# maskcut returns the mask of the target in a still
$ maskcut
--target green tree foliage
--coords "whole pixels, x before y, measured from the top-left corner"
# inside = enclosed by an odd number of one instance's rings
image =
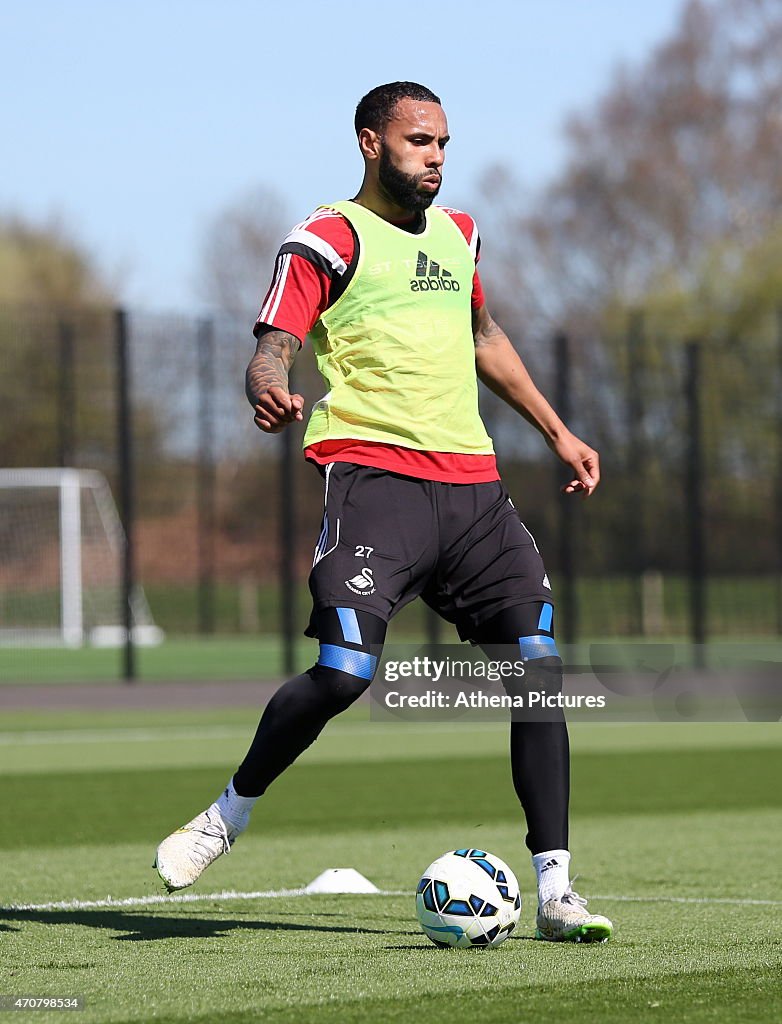
[[[109,325],[110,290],[91,264],[89,257],[60,225],[38,226],[15,217],[0,221],[0,340],[3,372],[0,376],[0,400],[4,412],[0,422],[0,464],[7,466],[42,466],[74,461],[75,451],[66,452],[78,432],[92,450],[106,448],[110,411],[105,405],[110,396],[103,342]]]
[[[55,223],[45,226],[34,225],[20,218],[0,219],[0,305],[5,306],[30,306],[37,310],[60,311],[64,308],[80,308],[97,305],[108,306],[112,301],[111,290],[95,269],[89,256],[69,235],[62,225]]]
[[[116,446],[116,375],[113,291],[82,247],[61,224],[36,225],[17,217],[0,219],[0,402],[0,466],[25,467],[67,465],[100,469],[113,477]],[[150,455],[159,449],[159,434],[152,411],[142,405],[135,410],[137,448]]]

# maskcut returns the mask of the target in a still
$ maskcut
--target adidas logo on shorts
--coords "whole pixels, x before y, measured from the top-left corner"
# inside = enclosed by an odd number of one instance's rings
[[[453,278],[451,273],[443,268],[423,252],[419,250],[417,259],[416,272],[416,277],[410,281],[410,290],[414,292],[437,291],[453,291],[458,292],[460,288],[459,282]]]

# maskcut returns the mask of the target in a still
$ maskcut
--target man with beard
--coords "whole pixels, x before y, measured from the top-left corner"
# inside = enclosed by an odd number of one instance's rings
[[[170,892],[191,885],[246,827],[252,807],[269,785],[314,741],[329,720],[351,705],[369,687],[390,617],[418,595],[458,629],[460,636],[489,650],[511,644],[525,661],[525,685],[559,691],[563,668],[554,641],[552,592],[540,555],[500,481],[491,442],[478,413],[477,376],[542,433],[549,446],[573,472],[564,492],[589,497],[599,483],[599,455],[567,429],[532,381],[514,348],[487,310],[478,273],[479,239],[475,222],[464,212],[432,205],[441,185],[449,129],[438,96],[417,83],[399,82],[374,88],[357,106],[355,124],[365,175],[356,198],[320,207],[286,236],[255,329],[257,348],[247,370],[246,388],[259,429],[272,434],[303,418],[303,397],[288,390],[288,370],[308,334],[328,391],[313,407],[304,441],[305,457],[319,468],[325,480],[324,517],[309,581],[314,605],[307,634],[320,640],[319,661],[306,673],[284,684],[267,705],[249,752],[215,803],[159,845],[155,866]],[[590,914],[570,885],[568,841],[569,749],[564,714],[559,710],[546,721],[514,720],[511,725],[511,764],[514,785],[526,817],[527,841],[538,880],[538,936],[553,941],[605,941],[613,933],[610,920]]]

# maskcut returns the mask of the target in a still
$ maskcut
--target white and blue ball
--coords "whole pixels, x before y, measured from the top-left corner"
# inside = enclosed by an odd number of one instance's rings
[[[498,946],[513,932],[520,918],[521,900],[518,883],[511,869],[499,857],[478,849],[462,848],[442,855],[426,869],[416,889],[416,912],[423,931],[436,945],[462,948]]]

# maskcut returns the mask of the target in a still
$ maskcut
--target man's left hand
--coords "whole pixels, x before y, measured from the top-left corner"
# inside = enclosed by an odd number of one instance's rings
[[[600,482],[600,469],[598,452],[587,445],[573,434],[568,434],[556,440],[548,441],[549,445],[561,460],[573,470],[575,478],[561,487],[561,492],[565,494],[578,494],[585,499],[591,495]]]

